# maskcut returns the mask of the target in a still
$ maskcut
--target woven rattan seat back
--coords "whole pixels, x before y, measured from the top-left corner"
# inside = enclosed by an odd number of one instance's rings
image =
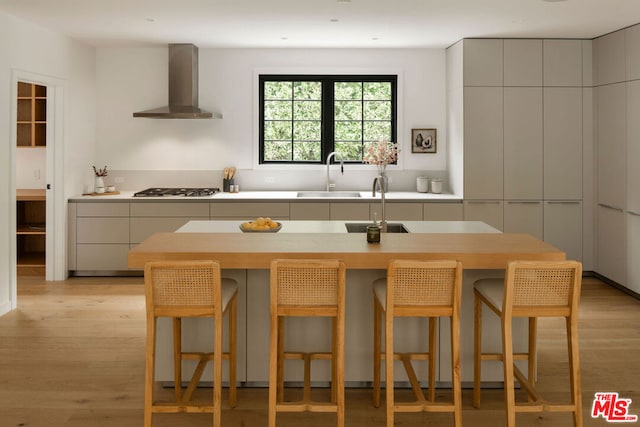
[[[575,276],[581,273],[573,263],[552,264],[541,262],[527,262],[522,261],[510,263],[509,268],[513,270],[513,296],[512,305],[517,306],[571,306],[576,290],[579,294],[579,289],[574,289],[582,282]]]
[[[457,265],[456,261],[445,261],[421,262],[406,260],[395,260],[390,265],[388,272],[388,278],[392,282],[394,291],[394,302],[396,306],[451,306],[453,302],[453,296]]]
[[[272,273],[277,284],[277,304],[289,306],[336,306],[338,302],[339,262],[334,260],[276,260],[272,265]]]
[[[220,276],[220,265],[214,261],[194,261],[189,263],[181,262],[176,264],[164,263],[152,267],[151,284],[152,301],[155,306],[215,306],[214,298],[215,294],[220,292],[221,285]]]

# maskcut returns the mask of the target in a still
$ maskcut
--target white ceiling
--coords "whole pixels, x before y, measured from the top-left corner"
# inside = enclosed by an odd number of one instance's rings
[[[96,46],[145,46],[172,43],[194,43],[201,47],[428,47],[443,48],[463,38],[472,37],[523,38],[593,38],[640,22],[640,0],[339,0],[22,0],[0,0],[0,10]]]

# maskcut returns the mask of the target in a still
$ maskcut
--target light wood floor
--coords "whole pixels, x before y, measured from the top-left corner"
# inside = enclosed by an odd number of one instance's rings
[[[18,309],[0,317],[0,427],[59,427],[137,427],[142,425],[145,326],[142,278],[75,278],[62,282],[44,282],[38,279],[20,278],[18,292]],[[585,279],[580,310],[580,348],[585,426],[606,426],[604,419],[591,420],[590,413],[594,391],[617,391],[622,397],[632,399],[631,412],[640,415],[640,302],[594,279]],[[540,320],[539,347],[539,389],[549,397],[567,396],[567,364],[564,322],[553,320]],[[223,404],[223,426],[266,426],[267,389],[239,389],[238,406],[232,410]],[[476,427],[504,425],[501,390],[484,390],[482,410],[471,407],[471,390],[463,390],[463,425]],[[384,426],[385,419],[384,408],[374,409],[371,403],[371,391],[367,389],[348,389],[346,395],[346,426]],[[396,426],[452,426],[452,417],[447,414],[403,414],[396,416]],[[334,416],[318,414],[278,415],[278,424],[282,426],[325,426],[334,424]],[[570,417],[563,414],[519,414],[518,426],[571,426]],[[210,426],[210,417],[206,415],[158,415],[154,426]],[[449,395],[446,389],[438,393],[443,399]]]

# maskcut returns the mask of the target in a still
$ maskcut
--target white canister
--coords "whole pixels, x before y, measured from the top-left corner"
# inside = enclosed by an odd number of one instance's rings
[[[429,188],[429,178],[426,176],[418,176],[416,180],[417,192],[424,193],[428,192]]]
[[[437,194],[438,194],[442,193],[443,189],[443,183],[442,179],[432,179],[431,182],[431,192]]]

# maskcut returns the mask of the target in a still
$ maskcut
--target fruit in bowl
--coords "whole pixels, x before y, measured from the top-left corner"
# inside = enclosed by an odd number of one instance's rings
[[[259,217],[253,221],[243,222],[239,227],[244,231],[276,231],[280,229],[281,225],[279,222],[274,221],[268,217]]]

